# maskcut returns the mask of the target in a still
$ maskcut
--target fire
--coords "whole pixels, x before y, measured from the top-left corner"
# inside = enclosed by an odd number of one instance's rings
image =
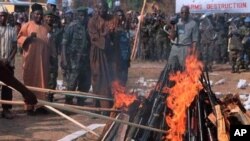
[[[112,91],[114,95],[114,102],[115,100],[114,107],[117,108],[127,107],[131,104],[136,100],[136,96],[135,95],[127,94],[126,91],[125,87],[121,86],[118,81],[116,81],[112,83]]]
[[[186,128],[186,111],[196,96],[202,88],[202,85],[199,80],[200,77],[202,72],[201,68],[203,67],[202,63],[198,60],[196,55],[189,55],[186,60],[185,71],[181,72],[180,71],[176,73],[170,75],[169,79],[172,81],[175,81],[175,85],[171,88],[169,90],[169,96],[166,101],[167,106],[173,111],[173,114],[166,117],[166,121],[170,128],[166,137],[166,140],[178,141],[182,141]]]

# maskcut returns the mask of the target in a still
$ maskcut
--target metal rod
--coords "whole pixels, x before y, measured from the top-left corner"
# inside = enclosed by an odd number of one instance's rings
[[[187,129],[188,137],[188,141],[191,141],[191,113],[190,106],[187,110]]]
[[[201,100],[199,95],[197,95],[197,107],[198,117],[198,121],[199,135],[199,140],[202,141],[204,140],[203,133],[204,133],[203,129],[204,125],[203,126],[204,122],[204,119],[203,121],[204,117],[202,111],[204,111],[204,110],[201,105]]]

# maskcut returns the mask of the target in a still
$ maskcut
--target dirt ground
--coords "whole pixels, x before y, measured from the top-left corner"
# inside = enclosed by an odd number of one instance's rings
[[[15,114],[15,119],[11,120],[0,118],[0,141],[12,140],[16,140],[49,141],[59,140],[70,134],[71,134],[82,129],[69,121],[53,113],[47,115],[27,116],[22,107],[14,106],[13,111]],[[237,84],[240,79],[246,79],[248,84],[250,80],[250,72],[241,70],[243,72],[232,74],[230,71],[230,67],[228,64],[224,65],[216,64],[218,65],[214,65],[213,73],[210,73],[210,78],[213,83],[212,88],[214,92],[219,93],[226,94],[230,93],[249,94],[250,92],[250,88],[249,86],[244,89],[237,89]],[[135,84],[140,77],[144,77],[146,79],[158,79],[159,75],[165,64],[163,61],[162,63],[156,62],[132,62],[129,72],[128,87],[131,88],[135,88],[138,84]],[[98,123],[102,124],[107,122],[104,120],[91,118],[83,115],[75,114],[70,114],[70,116],[86,126],[90,125],[94,123]],[[21,76],[22,72],[21,65],[22,60],[19,55],[16,60],[16,70],[15,75],[21,82],[22,80]],[[77,139],[79,140],[93,141],[98,138],[88,134],[83,138]],[[223,84],[215,85],[213,84],[222,79],[226,80]],[[14,100],[20,100],[22,99],[19,94],[15,93]],[[103,128],[100,128],[94,131],[100,134]],[[58,77],[61,79],[61,76]]]

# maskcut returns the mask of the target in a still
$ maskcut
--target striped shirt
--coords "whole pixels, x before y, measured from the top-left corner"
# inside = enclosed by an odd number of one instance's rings
[[[8,25],[6,26],[0,26],[0,59],[7,59],[10,55],[11,51],[12,53],[13,47],[12,49],[13,45],[11,44],[16,43],[17,39],[16,30],[15,28]],[[13,66],[14,66],[14,59],[9,62],[10,64],[8,65]]]

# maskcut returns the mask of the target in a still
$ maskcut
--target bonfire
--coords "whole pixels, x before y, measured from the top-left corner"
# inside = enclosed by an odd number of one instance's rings
[[[174,71],[167,67],[163,70],[155,87],[150,93],[148,97],[139,96],[134,93],[127,93],[124,87],[120,86],[117,82],[113,83],[113,92],[115,101],[114,108],[122,111],[121,113],[112,115],[117,119],[129,123],[128,125],[119,123],[114,121],[107,125],[103,133],[101,140],[106,141],[112,140],[121,141],[139,140],[140,141],[159,141],[164,140],[168,141],[201,140],[208,141],[212,140],[229,141],[230,124],[232,126],[237,118],[237,124],[250,124],[250,119],[240,101],[238,95],[229,95],[223,99],[218,99],[211,89],[208,72],[203,70],[203,64],[198,58],[196,54],[190,54],[186,60],[186,65],[184,70]]]

